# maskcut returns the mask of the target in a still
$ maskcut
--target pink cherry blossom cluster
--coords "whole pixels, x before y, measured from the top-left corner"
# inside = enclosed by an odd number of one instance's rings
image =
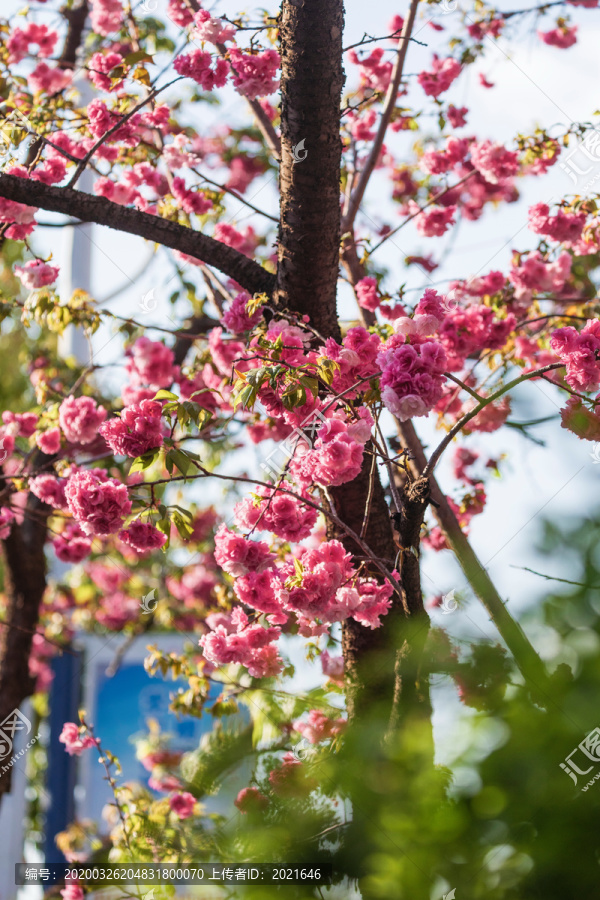
[[[489,183],[496,184],[518,173],[519,167],[518,153],[507,150],[503,145],[489,141],[472,144],[471,149],[471,160],[474,166]]]
[[[57,509],[62,509],[67,506],[67,502],[65,492],[66,479],[57,477],[50,474],[42,474],[30,479],[29,484],[30,491],[43,502]]]
[[[324,349],[326,358],[334,361],[338,367],[335,371],[331,386],[332,391],[336,394],[344,394],[345,398],[352,399],[365,389],[363,382],[378,373],[377,356],[381,346],[379,336],[369,333],[362,325],[348,329],[341,346],[332,337],[326,340]],[[348,390],[362,381],[354,391]]]
[[[80,562],[90,554],[92,547],[92,542],[89,535],[85,534],[81,528],[77,523],[68,522],[62,532],[52,542],[57,558],[64,562],[75,564]]]
[[[174,62],[174,68],[181,75],[193,79],[207,92],[224,86],[227,80],[229,69],[228,63],[222,59],[217,59],[212,69],[213,58],[211,54],[199,49],[194,49],[188,54],[178,56]]]
[[[562,244],[568,248],[575,247],[581,237],[586,221],[586,214],[582,212],[568,213],[559,208],[555,215],[551,215],[548,205],[543,203],[538,203],[529,208],[529,227],[534,233],[542,235]]]
[[[218,565],[226,572],[235,577],[252,572],[260,572],[269,567],[273,558],[266,543],[246,539],[228,530],[225,524],[221,524],[215,535],[215,559]]]
[[[142,386],[157,389],[167,387],[175,380],[176,372],[174,368],[174,358],[173,351],[168,348],[161,342],[152,340],[141,336],[127,352],[129,358],[126,365],[126,369],[133,385],[137,387]]]
[[[118,68],[121,69],[124,63],[124,59],[121,54],[114,51],[110,51],[106,53],[96,53],[92,55],[88,64],[88,76],[90,80],[95,86],[104,91],[117,91],[121,89],[123,85],[123,79],[111,79],[109,76],[112,71]]]
[[[545,44],[559,48],[566,49],[574,45],[577,41],[577,36],[578,26],[571,26],[563,25],[546,32],[539,30],[538,35]]]
[[[252,330],[262,318],[262,311],[259,309],[251,315],[247,311],[247,305],[251,298],[247,292],[236,294],[228,308],[224,313],[222,318],[222,322],[226,329],[235,334],[239,334]]]
[[[251,100],[274,93],[279,88],[279,79],[275,76],[280,65],[280,57],[278,51],[271,49],[251,54],[244,53],[236,47],[228,51],[233,74],[233,83],[238,92]]]
[[[318,513],[316,509],[303,503],[289,494],[263,486],[258,486],[254,497],[248,497],[236,505],[234,512],[236,524],[240,527],[250,530],[267,530],[286,541],[297,542],[309,536],[315,525]]]
[[[460,308],[449,311],[440,330],[439,338],[445,349],[447,356],[447,367],[449,371],[457,371],[462,368],[467,357],[480,352],[484,349],[492,350],[501,348],[516,325],[516,319],[513,313],[509,313],[503,320],[497,319],[493,309],[482,304],[475,304],[465,309]]]
[[[268,798],[256,788],[251,787],[241,789],[234,802],[234,804],[242,814],[246,814],[258,811],[264,809],[268,806],[269,802]]]
[[[530,300],[534,291],[559,293],[563,289],[568,278],[571,273],[572,257],[568,252],[564,251],[552,262],[545,260],[539,251],[533,251],[517,265],[513,264],[509,274],[509,279],[515,287],[515,298]]]
[[[52,56],[58,37],[58,32],[49,29],[47,25],[30,22],[23,28],[15,28],[6,43],[9,54],[8,61],[10,65],[20,62],[29,52],[30,45],[37,45],[37,56],[44,58]]]
[[[394,587],[387,582],[380,584],[370,579],[358,578],[352,564],[352,559],[339,541],[331,540],[320,544],[313,548],[307,547],[301,549],[297,559],[302,572],[301,577],[297,573],[297,567],[291,562],[286,562],[280,571],[281,581],[275,584],[275,594],[285,610],[295,613],[301,626],[309,633],[314,629],[315,618],[328,623],[345,620],[350,617],[370,628],[380,627],[380,617],[388,612]]]
[[[294,729],[312,744],[316,744],[328,739],[338,734],[343,731],[347,724],[344,719],[332,719],[320,710],[314,709],[308,713],[307,721],[297,720],[293,723]]]
[[[194,25],[192,36],[202,41],[206,41],[216,44],[224,44],[234,39],[236,28],[222,19],[211,15],[207,10],[200,9],[193,17]]]
[[[411,334],[409,338],[402,334],[394,334],[384,345],[378,357],[378,363],[382,371],[380,383],[382,400],[387,408],[402,422],[414,417],[427,415],[442,396],[443,386],[443,374],[447,366],[446,353],[443,346],[436,340],[424,339],[417,334]]]
[[[558,329],[551,336],[550,345],[552,349],[566,366],[566,382],[577,390],[589,391],[596,387],[600,384],[600,320],[588,320],[581,332],[570,326]]]
[[[347,422],[340,418],[333,418],[326,421],[317,432],[317,438],[312,447],[308,448],[306,442],[300,441],[289,468],[290,474],[301,486],[308,486],[315,483],[325,486],[343,484],[354,479],[361,471],[365,445],[369,438],[372,422],[359,417],[357,422]],[[365,408],[364,413],[370,417],[370,412]]]
[[[371,51],[369,55],[360,58],[355,50],[350,50],[348,56],[349,60],[359,67],[361,78],[361,85],[374,91],[383,92],[387,91],[391,78],[393,67],[391,62],[385,59],[385,52],[383,48],[377,47]]]
[[[86,735],[83,728],[74,723],[68,722],[63,725],[62,731],[59,737],[59,741],[65,744],[65,750],[70,755],[80,756],[85,749],[98,745],[98,739],[93,738],[91,735]]]
[[[598,442],[600,439],[600,409],[597,405],[592,409],[588,409],[580,398],[572,396],[567,402],[565,408],[561,410],[561,426],[575,434],[581,439]]]
[[[162,406],[160,402],[144,399],[140,403],[125,407],[120,416],[103,423],[99,428],[99,432],[104,438],[114,453],[131,457],[138,457],[153,449],[160,447],[163,442]]]
[[[5,540],[9,535],[11,531],[13,521],[15,520],[15,515],[9,507],[3,506],[0,509],[0,539]]]
[[[101,604],[99,608],[96,612],[96,620],[103,626],[111,631],[120,631],[124,626],[130,622],[135,622],[140,612],[139,599],[128,595],[120,591],[115,591],[101,598]]]
[[[454,166],[464,159],[469,149],[469,140],[465,139],[459,139],[453,136],[449,136],[446,141],[446,145],[444,149],[440,151],[432,149],[425,152],[420,161],[420,167],[426,172],[430,174],[441,174],[452,170]]]
[[[106,409],[100,406],[90,397],[84,396],[78,397],[68,396],[61,404],[59,408],[59,424],[68,442],[79,445],[87,445],[95,442],[100,427],[105,420],[107,415]]]
[[[91,19],[92,28],[98,35],[107,36],[114,32],[119,31],[124,21],[124,13],[121,0],[92,0]]]
[[[374,313],[379,307],[381,302],[381,298],[378,292],[377,280],[372,277],[366,277],[358,281],[355,286],[355,290],[358,302],[361,307]]]
[[[258,623],[250,624],[247,616],[241,608],[236,608],[232,613],[228,624],[219,624],[210,632],[200,638],[200,644],[207,659],[216,665],[235,663],[245,666],[252,677],[271,677],[277,675],[283,667],[274,643],[280,635],[280,629],[271,627],[267,629]]]
[[[442,60],[434,53],[431,69],[430,71],[422,71],[418,76],[419,83],[427,95],[437,98],[440,94],[445,92],[459,75],[462,67],[458,61],[450,57]]]
[[[136,519],[129,524],[128,527],[119,532],[119,538],[129,546],[143,554],[148,553],[163,547],[167,540],[167,536],[150,523]]]
[[[189,819],[194,813],[197,803],[196,799],[190,792],[180,792],[172,795],[169,799],[169,809],[181,820]]]
[[[113,534],[121,528],[123,520],[131,512],[131,506],[126,485],[109,476],[104,469],[95,468],[84,471],[77,471],[69,476],[65,489],[65,495],[69,509],[74,517],[80,524],[83,531],[89,535],[106,535]]]
[[[408,208],[410,215],[414,217],[416,227],[420,234],[426,237],[439,237],[444,235],[450,225],[454,224],[457,207],[455,205],[443,206],[438,206],[434,205],[423,209],[414,201],[410,200],[408,204]]]
[[[34,290],[55,283],[59,273],[59,268],[51,266],[39,259],[27,261],[23,266],[15,266],[13,271],[20,279],[24,287],[30,290]]]

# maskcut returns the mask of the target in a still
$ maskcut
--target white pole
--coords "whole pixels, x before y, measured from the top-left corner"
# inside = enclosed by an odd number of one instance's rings
[[[69,300],[77,288],[91,293],[91,283],[93,248],[93,223],[85,223],[63,228],[63,246],[59,284],[59,297]],[[63,358],[73,357],[79,365],[88,365],[91,361],[91,348],[83,330],[74,326],[69,326],[59,338],[58,345],[58,355]],[[77,81],[81,106],[86,105],[94,98],[88,80],[80,77]],[[85,192],[92,193],[94,175],[87,168],[80,178],[77,188]]]

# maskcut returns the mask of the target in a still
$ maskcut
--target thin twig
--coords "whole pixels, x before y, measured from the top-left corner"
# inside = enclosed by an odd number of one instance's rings
[[[429,477],[433,471],[443,452],[453,439],[471,419],[475,417],[482,409],[521,383],[532,378],[539,377],[544,373],[553,370],[564,368],[564,363],[554,363],[520,376],[503,387],[478,404],[455,424],[436,449],[430,459],[422,473],[422,477]]]

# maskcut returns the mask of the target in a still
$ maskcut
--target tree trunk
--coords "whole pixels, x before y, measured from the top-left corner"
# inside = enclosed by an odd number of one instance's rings
[[[280,27],[281,49],[281,156],[280,183],[281,199],[278,259],[278,279],[276,297],[278,305],[310,315],[313,326],[325,337],[340,337],[336,308],[340,234],[340,175],[341,167],[340,106],[344,75],[342,63],[342,42],[344,18],[343,0],[284,0]]]
[[[0,724],[13,713],[34,690],[35,680],[29,675],[29,662],[33,638],[39,618],[39,610],[46,584],[45,577],[46,572],[44,548],[47,519],[52,509],[30,494],[25,511],[25,518],[21,525],[13,524],[9,535],[2,543],[4,567],[4,591],[8,601],[6,617],[0,628]],[[11,790],[11,769],[0,777],[0,798]]]

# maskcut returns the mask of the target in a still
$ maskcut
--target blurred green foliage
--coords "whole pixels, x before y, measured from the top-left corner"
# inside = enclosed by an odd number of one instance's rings
[[[336,886],[329,888],[236,886],[234,896],[303,898],[314,897],[359,897],[386,900],[441,900],[447,893],[459,900],[564,900],[597,897],[600,840],[596,831],[600,801],[600,782],[581,790],[600,768],[600,761],[587,760],[591,771],[575,784],[560,765],[600,723],[600,522],[588,520],[559,525],[547,523],[541,549],[551,561],[567,555],[573,585],[552,584],[542,603],[530,612],[527,627],[543,635],[552,684],[543,706],[534,703],[523,679],[499,647],[476,643],[456,656],[447,639],[434,631],[429,645],[437,675],[436,703],[456,702],[456,683],[464,705],[454,724],[457,742],[455,755],[442,746],[442,755],[452,760],[448,767],[431,763],[431,726],[422,715],[406,714],[397,732],[388,733],[388,722],[376,704],[335,745],[312,747],[302,756],[303,779],[285,796],[273,794],[267,773],[280,762],[281,754],[256,754],[253,783],[270,798],[269,806],[219,822],[216,844],[223,861],[269,861],[307,869],[333,862]],[[579,749],[573,759],[582,769],[585,758]]]

